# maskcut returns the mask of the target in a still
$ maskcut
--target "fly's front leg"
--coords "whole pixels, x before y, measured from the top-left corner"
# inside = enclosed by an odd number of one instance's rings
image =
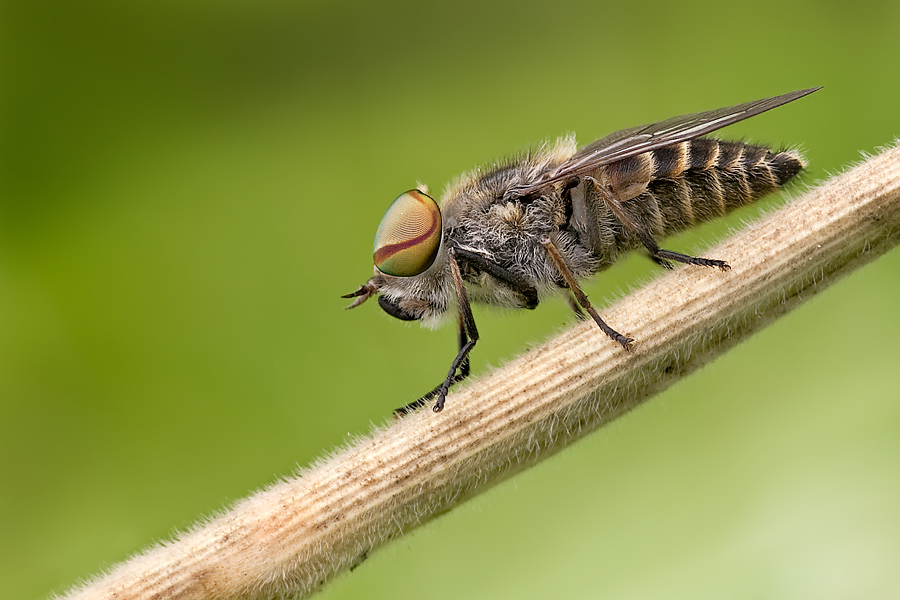
[[[444,382],[417,400],[393,412],[397,416],[402,416],[423,406],[434,397],[439,397],[433,408],[436,413],[442,410],[450,386],[463,380],[468,377],[470,370],[468,355],[478,338],[477,332],[457,262],[450,262],[460,308],[457,321],[458,327],[458,353]],[[539,302],[537,289],[524,277],[509,270],[477,253],[460,248],[453,248],[451,255],[458,261],[463,261],[497,279],[520,296],[523,308],[534,309]]]
[[[456,256],[480,270],[490,275],[514,291],[522,298],[523,308],[532,309],[538,307],[539,301],[537,289],[523,276],[513,272],[477,253],[461,248],[455,248]]]
[[[564,278],[566,282],[576,299],[578,303],[593,319],[601,329],[605,333],[612,339],[622,345],[625,350],[631,350],[631,343],[635,340],[619,333],[606,324],[592,306],[588,299],[579,286],[573,273],[566,263],[558,249],[550,238],[546,238],[540,242],[544,247]]]
[[[614,216],[628,231],[637,236],[649,252],[652,260],[665,268],[672,268],[668,260],[689,264],[718,268],[723,271],[727,271],[731,268],[725,261],[691,256],[681,253],[660,248],[647,227],[639,223],[628,215],[623,205],[627,201],[638,196],[645,191],[650,181],[649,174],[638,175],[627,168],[608,168],[601,181],[590,177],[586,177],[595,187]]]
[[[459,307],[458,320],[458,334],[459,350],[444,381],[427,394],[415,401],[394,411],[396,416],[402,416],[424,405],[432,398],[438,397],[432,409],[435,413],[444,409],[446,397],[451,386],[468,377],[470,369],[468,355],[474,347],[479,337],[458,263],[455,248],[449,247],[449,264]]]
[[[435,405],[434,412],[440,412],[443,407],[445,398],[450,386],[463,380],[469,376],[470,366],[468,355],[475,343],[474,339],[469,341],[462,319],[458,319],[458,352],[457,357],[452,364],[451,369],[446,380],[418,399],[402,407],[395,409],[393,414],[397,417],[401,417],[420,408],[426,404],[433,398],[444,392]]]

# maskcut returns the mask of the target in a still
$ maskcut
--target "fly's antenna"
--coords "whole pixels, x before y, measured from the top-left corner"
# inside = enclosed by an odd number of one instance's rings
[[[357,307],[362,304],[378,291],[379,286],[371,280],[366,283],[367,284],[361,285],[356,291],[341,296],[341,298],[355,298],[357,299],[345,308],[349,310]]]

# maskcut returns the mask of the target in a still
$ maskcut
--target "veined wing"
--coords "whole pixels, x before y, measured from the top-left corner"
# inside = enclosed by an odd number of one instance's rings
[[[693,139],[785,104],[817,91],[820,86],[773,97],[710,111],[674,117],[657,123],[617,131],[582,148],[568,160],[554,169],[543,174],[529,185],[512,188],[507,194],[512,197],[522,197],[539,191],[547,185],[567,179],[584,175],[601,166],[657,149]]]

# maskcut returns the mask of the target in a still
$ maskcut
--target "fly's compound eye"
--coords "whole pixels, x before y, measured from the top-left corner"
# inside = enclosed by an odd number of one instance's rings
[[[436,202],[430,197],[421,191],[415,189],[406,192],[397,198],[388,209],[383,218],[376,233],[374,244],[374,263],[378,270],[388,275],[400,277],[408,277],[421,274],[433,264],[440,244],[442,231],[440,210]]]

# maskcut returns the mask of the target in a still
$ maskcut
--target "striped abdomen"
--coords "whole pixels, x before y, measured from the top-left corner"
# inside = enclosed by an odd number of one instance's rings
[[[654,169],[653,177],[647,191],[653,198],[647,198],[650,210],[655,200],[664,222],[662,235],[667,235],[691,226],[696,223],[721,216],[735,209],[755,201],[767,194],[776,190],[800,172],[804,166],[800,157],[794,152],[773,152],[766,148],[739,142],[725,142],[712,139],[697,139],[653,152]]]
[[[630,217],[659,239],[704,221],[718,217],[759,199],[763,196],[778,189],[802,170],[806,165],[797,153],[790,151],[772,151],[767,148],[739,142],[728,142],[711,139],[699,138],[638,156],[611,167],[613,171],[636,169],[651,173],[650,181],[643,193],[623,203]]]

